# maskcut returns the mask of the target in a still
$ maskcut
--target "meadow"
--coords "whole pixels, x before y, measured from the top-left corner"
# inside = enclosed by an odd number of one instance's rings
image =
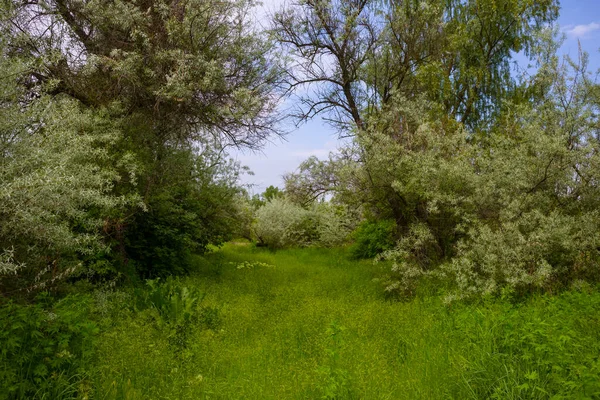
[[[243,243],[231,243],[196,261],[196,271],[189,276],[165,282],[153,281],[144,289],[94,292],[92,318],[98,320],[99,332],[94,339],[94,355],[90,360],[87,376],[79,385],[88,385],[90,398],[108,399],[521,399],[600,398],[600,294],[590,286],[553,296],[541,295],[518,301],[508,298],[444,305],[440,296],[427,289],[408,302],[386,297],[380,281],[390,266],[369,261],[352,261],[345,250],[312,248],[271,251]]]

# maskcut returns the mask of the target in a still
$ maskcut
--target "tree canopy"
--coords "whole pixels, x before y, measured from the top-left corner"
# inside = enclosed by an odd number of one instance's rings
[[[510,61],[513,54],[519,52],[532,57],[536,51],[537,32],[558,17],[558,2],[554,0],[535,1],[531,0],[454,0],[450,1],[428,0],[424,1],[404,0],[385,2],[362,0],[309,0],[296,3],[276,14],[273,20],[273,30],[277,39],[291,54],[286,70],[288,89],[299,92],[300,107],[296,117],[306,119],[321,113],[345,134],[367,127],[369,117],[385,110],[395,96],[410,98],[424,96],[442,106],[442,115],[473,127],[486,123],[515,87]]]

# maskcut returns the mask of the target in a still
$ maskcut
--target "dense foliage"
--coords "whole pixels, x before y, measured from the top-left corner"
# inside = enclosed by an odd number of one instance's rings
[[[9,302],[0,306],[0,318],[3,328],[0,332],[0,341],[2,345],[0,352],[0,399],[48,398],[61,399],[88,395],[91,388],[89,372],[92,359],[94,338],[99,333],[98,324],[90,318],[91,300],[90,296],[75,296],[63,299],[48,307],[48,301],[39,298],[37,304],[25,306]]]
[[[583,71],[575,67],[576,84],[569,84],[566,67],[560,67],[555,58],[550,64],[542,66],[533,85],[542,85],[549,94],[539,102],[507,105],[507,111],[490,131],[470,138],[463,129],[451,130],[418,117],[422,106],[399,100],[402,105],[393,112],[412,115],[415,132],[406,132],[400,142],[384,131],[371,134],[360,140],[371,155],[363,167],[369,171],[369,178],[392,189],[400,204],[395,207],[402,232],[396,250],[386,253],[386,258],[395,260],[394,274],[399,279],[387,289],[409,291],[418,275],[434,275],[452,277],[457,285],[454,297],[499,293],[504,287],[519,292],[540,288],[555,290],[580,280],[595,281],[599,262],[597,220],[597,187],[598,140],[591,85]]]
[[[395,241],[395,223],[391,220],[383,220],[379,221],[365,221],[358,226],[356,230],[351,234],[354,241],[350,249],[352,257],[359,259],[364,259],[373,258],[384,252],[394,247]]]
[[[304,208],[286,198],[274,198],[261,207],[257,209],[252,228],[258,242],[272,248],[281,248],[295,246],[300,247],[314,245],[329,247],[343,245],[355,225],[355,218],[345,207],[328,203],[315,203],[308,208]]]
[[[88,398],[92,390],[88,375],[97,325],[89,320],[93,313],[88,296],[67,294],[84,290],[95,284],[111,285],[189,271],[191,254],[206,252],[210,244],[220,245],[239,231],[238,208],[240,165],[228,158],[227,146],[259,148],[266,137],[277,134],[273,110],[278,100],[276,89],[278,70],[270,64],[270,44],[248,24],[249,1],[108,1],[50,0],[46,1],[7,1],[0,3],[0,233],[0,377],[2,398]],[[184,343],[190,325],[197,322],[197,292],[177,289],[156,289],[168,305],[179,301],[194,317],[171,320],[168,335],[175,343]],[[161,316],[170,311],[156,302]]]
[[[507,96],[518,90],[512,77],[510,60],[514,52],[522,52],[526,55],[535,55],[539,43],[537,32],[558,17],[558,4],[557,0],[437,0],[378,2],[366,0],[310,0],[294,3],[277,13],[272,21],[275,37],[291,54],[286,81],[291,91],[301,88],[298,116],[304,120],[324,111],[328,119],[347,134],[354,129],[362,130],[374,124],[367,118],[386,109],[396,96],[411,98],[422,96],[439,105],[447,122],[458,121],[473,129],[491,122]],[[397,116],[397,127],[401,129],[402,117]]]
[[[600,263],[597,204],[598,198],[598,88],[587,71],[587,58],[583,52],[577,62],[557,58],[557,34],[549,24],[556,18],[556,4],[552,1],[538,2],[515,0],[450,2],[406,2],[377,4],[341,1],[307,2],[288,8],[275,16],[274,29],[281,44],[302,62],[286,66],[290,89],[311,86],[318,96],[303,100],[302,120],[322,111],[352,142],[324,161],[312,158],[303,163],[297,172],[286,176],[286,189],[299,199],[318,198],[329,192],[336,201],[361,210],[370,221],[395,220],[396,246],[382,255],[394,264],[385,289],[404,295],[414,294],[418,283],[428,278],[453,282],[447,300],[496,294],[506,290],[518,293],[564,288],[582,281],[596,282]],[[510,73],[511,52],[520,52],[535,63],[537,70],[531,74]]]
[[[268,135],[275,133],[272,109],[276,103],[275,86],[277,70],[269,65],[269,45],[247,23],[248,2],[192,2],[160,1],[120,2],[41,1],[37,2],[4,2],[2,8],[1,63],[6,76],[1,85],[0,177],[3,183],[0,195],[0,255],[1,291],[32,291],[74,274],[103,281],[124,275],[155,276],[185,271],[190,252],[203,252],[209,243],[220,244],[235,232],[238,165],[230,161],[224,149],[229,144],[257,148]]]

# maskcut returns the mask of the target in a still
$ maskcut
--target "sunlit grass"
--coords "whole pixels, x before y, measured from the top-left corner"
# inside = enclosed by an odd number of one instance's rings
[[[328,398],[354,399],[531,398],[548,398],[556,381],[551,364],[563,366],[581,361],[583,373],[596,374],[593,358],[581,358],[589,351],[598,351],[600,339],[598,316],[599,295],[571,294],[553,300],[535,299],[516,306],[500,301],[446,308],[437,297],[417,298],[407,303],[387,300],[377,279],[384,273],[384,265],[349,260],[344,249],[297,249],[273,252],[237,242],[196,261],[199,269],[180,284],[198,287],[207,294],[201,305],[213,313],[209,325],[194,327],[186,348],[173,349],[152,313],[120,312],[104,330],[99,342],[99,365],[95,375],[97,398],[232,399],[305,399]],[[570,335],[561,351],[574,351],[572,359],[558,360],[554,350],[527,355],[535,346],[558,344],[546,335]],[[564,310],[586,301],[589,307],[576,316]],[[528,318],[544,318],[548,320],[528,329]],[[532,344],[518,341],[529,333]],[[595,313],[596,317],[584,324],[583,320]],[[576,374],[562,374],[578,379]],[[563,317],[573,318],[569,324]]]

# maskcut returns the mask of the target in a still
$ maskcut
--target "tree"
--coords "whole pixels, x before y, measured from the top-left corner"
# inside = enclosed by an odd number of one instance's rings
[[[287,66],[288,90],[302,93],[300,100],[302,107],[297,114],[301,121],[320,113],[326,113],[326,118],[346,134],[367,128],[367,117],[384,110],[395,95],[411,98],[424,95],[426,99],[442,104],[445,117],[463,122],[470,127],[485,125],[514,85],[510,72],[510,59],[513,52],[523,51],[529,56],[535,48],[536,32],[558,16],[557,0],[534,1],[530,0],[454,0],[450,1],[428,0],[424,1],[402,0],[381,3],[364,0],[308,0],[294,5],[276,14],[273,20],[273,30],[278,41],[289,52],[291,61]]]
[[[269,45],[248,26],[246,15],[252,2],[159,0],[113,1],[50,0],[37,2],[13,2],[12,15],[3,24],[11,36],[9,53],[37,59],[35,66],[26,78],[30,86],[48,84],[45,89],[52,94],[65,93],[91,107],[109,106],[117,103],[122,114],[137,115],[152,122],[142,127],[151,131],[161,143],[204,138],[211,132],[235,144],[256,147],[269,134],[274,133],[272,110],[276,103],[274,88],[278,73],[267,57]]]
[[[280,198],[284,196],[284,194],[279,188],[272,185],[268,186],[270,187],[267,187],[261,197],[267,202],[272,200],[276,198]]]
[[[314,156],[312,156],[302,162],[298,168],[297,172],[289,173],[284,176],[286,194],[293,202],[306,208],[327,194],[333,192],[336,188],[336,171],[338,167],[333,160],[323,161]]]
[[[132,219],[125,234],[125,253],[134,261],[134,265],[139,275],[146,278],[188,272],[191,266],[190,254],[205,253],[209,244],[219,245],[232,238],[239,229],[237,197],[241,194],[237,183],[240,166],[234,161],[225,162],[219,153],[207,144],[202,153],[202,157],[198,157],[191,150],[175,150],[169,155],[168,164],[173,170],[164,174],[163,180],[159,181],[154,195],[147,199],[147,212],[136,214]]]
[[[510,72],[512,53],[522,51],[532,57],[539,53],[539,31],[557,17],[558,7],[555,0],[536,2],[530,0],[458,1],[397,1],[386,3],[341,0],[309,1],[290,6],[274,16],[273,31],[280,44],[290,54],[286,72],[289,92],[299,92],[301,108],[297,114],[300,121],[321,113],[343,133],[356,139],[335,161],[318,162],[307,160],[301,171],[286,178],[289,192],[305,198],[332,190],[349,201],[362,204],[368,213],[378,219],[395,219],[400,233],[405,232],[414,217],[423,218],[425,204],[410,193],[401,193],[392,186],[399,172],[392,169],[396,159],[420,150],[427,150],[428,143],[414,141],[416,131],[427,121],[440,121],[443,125],[437,129],[446,132],[460,132],[466,137],[485,136],[492,128],[506,100],[515,99],[525,91]],[[393,155],[386,151],[388,166],[381,166],[378,141],[384,141],[397,152]],[[378,134],[385,134],[391,138],[390,143]],[[532,96],[520,98],[529,102]]]
[[[339,206],[329,203],[315,203],[308,207],[304,208],[284,197],[277,197],[267,202],[256,211],[256,216],[253,227],[258,243],[274,249],[297,246],[322,246],[329,247],[343,244],[356,224],[352,214],[348,212],[343,206]]]
[[[181,259],[189,249],[203,250],[209,242],[218,243],[227,238],[231,227],[231,204],[237,183],[221,174],[227,164],[231,172],[226,176],[236,176],[239,166],[228,163],[227,145],[258,148],[269,135],[276,134],[277,117],[272,112],[278,101],[277,86],[279,72],[270,59],[271,49],[268,41],[249,26],[247,14],[253,3],[244,1],[198,1],[160,0],[114,1],[49,0],[5,2],[2,17],[2,60],[18,61],[22,67],[7,77],[17,87],[14,97],[3,98],[5,109],[21,118],[2,137],[11,138],[11,129],[34,136],[31,154],[47,145],[40,134],[59,135],[54,115],[27,119],[27,114],[37,106],[67,102],[74,115],[58,112],[66,126],[76,125],[80,113],[98,124],[97,128],[80,124],[75,132],[88,138],[93,150],[107,153],[97,171],[111,171],[102,187],[90,187],[84,182],[80,187],[114,199],[140,199],[134,202],[121,201],[118,207],[91,207],[79,204],[98,223],[89,229],[111,252],[106,251],[74,257],[89,265],[113,264],[124,272],[130,260],[147,276],[159,272],[149,271],[145,246],[170,249],[177,254],[156,253],[157,264],[164,266]],[[89,171],[73,161],[66,148],[48,158],[48,162],[70,162],[69,171]],[[3,149],[8,157],[3,160],[10,169],[19,164]],[[103,142],[105,128],[113,135],[111,141]],[[68,192],[68,185],[57,182],[57,190]],[[1,248],[11,250],[11,242],[3,242]],[[58,206],[54,217],[63,224]],[[51,136],[48,143],[62,138]]]
[[[579,65],[568,60],[562,65],[555,56],[547,59],[533,79],[532,86],[547,89],[543,98],[525,103],[507,103],[495,127],[483,140],[467,140],[465,135],[452,135],[443,130],[432,130],[432,123],[424,124],[414,135],[414,143],[428,143],[427,147],[415,152],[405,152],[394,163],[391,158],[401,151],[384,138],[377,148],[379,170],[392,170],[395,177],[391,185],[403,197],[419,204],[397,246],[384,257],[395,261],[388,290],[406,295],[414,294],[415,287],[421,279],[429,277],[451,277],[456,287],[448,299],[505,293],[521,294],[536,290],[556,290],[582,281],[597,282],[600,238],[597,228],[599,191],[595,173],[599,154],[598,129],[598,105],[593,98],[596,88],[585,71],[585,56]]]
[[[354,140],[338,157],[325,161],[307,160],[296,174],[288,176],[289,191],[302,197],[332,188],[336,196],[348,203],[360,203],[369,220],[395,220],[397,245],[383,257],[395,261],[387,289],[405,295],[413,295],[419,280],[430,277],[452,277],[455,285],[454,297],[496,294],[506,290],[518,293],[566,286],[579,279],[596,281],[599,256],[597,227],[597,182],[593,166],[597,165],[598,148],[596,89],[585,72],[585,55],[580,65],[568,61],[562,67],[556,56],[556,32],[547,26],[557,17],[558,2],[521,0],[405,1],[382,3],[308,0],[276,15],[273,28],[282,46],[290,50],[289,89],[304,88],[302,119],[322,112]],[[537,61],[538,72],[528,79],[511,74],[511,53],[520,51]]]
[[[102,236],[106,216],[123,210],[141,207],[141,199],[134,192],[125,196],[117,195],[113,191],[119,172],[115,164],[128,171],[135,178],[135,166],[125,155],[108,151],[120,141],[120,132],[105,115],[84,110],[75,102],[68,98],[52,99],[41,97],[26,112],[17,114],[30,120],[5,121],[2,131],[4,140],[0,143],[4,151],[0,158],[0,258],[0,288],[3,294],[20,297],[35,289],[49,288],[75,272],[81,272],[82,259],[108,250]],[[8,132],[11,140],[6,139]]]

